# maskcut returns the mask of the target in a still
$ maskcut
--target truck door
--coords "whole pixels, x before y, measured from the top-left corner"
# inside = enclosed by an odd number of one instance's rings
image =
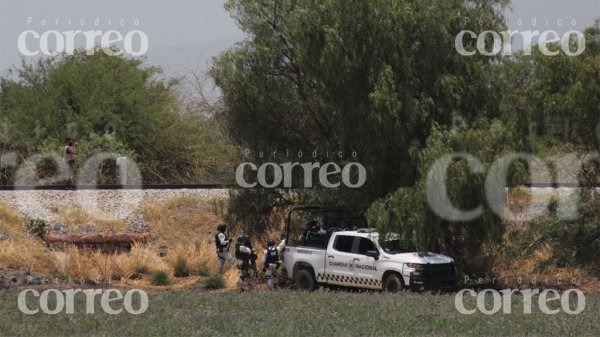
[[[354,275],[359,287],[364,287],[380,289],[381,287],[381,272],[378,268],[378,261],[373,257],[367,255],[367,251],[378,251],[377,247],[369,238],[361,237],[357,237],[358,244],[355,243],[356,251],[356,257],[354,260]]]
[[[354,264],[354,259],[358,257],[352,252],[356,237],[348,235],[335,235],[332,239],[330,249],[327,249],[326,258],[325,273],[322,277],[330,284],[349,286],[353,286],[354,271],[351,269]]]

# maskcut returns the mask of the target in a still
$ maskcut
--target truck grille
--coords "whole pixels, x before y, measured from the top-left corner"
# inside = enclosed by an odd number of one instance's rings
[[[450,275],[454,275],[454,267],[453,263],[447,263],[445,264],[427,264],[425,268],[425,275],[435,276]]]

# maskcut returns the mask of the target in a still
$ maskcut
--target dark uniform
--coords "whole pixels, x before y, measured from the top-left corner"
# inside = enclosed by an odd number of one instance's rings
[[[275,274],[276,270],[280,266],[281,262],[279,260],[279,249],[275,246],[275,242],[273,240],[269,240],[267,244],[267,249],[265,249],[263,256],[263,270],[266,274],[268,285],[271,290],[273,287],[273,275]]]
[[[252,262],[256,255],[252,248],[251,243],[250,237],[247,235],[243,235],[238,237],[235,248],[235,256],[237,260],[237,265],[240,272],[240,276],[239,287],[240,291],[244,291],[244,286],[250,278],[249,268],[250,268]]]

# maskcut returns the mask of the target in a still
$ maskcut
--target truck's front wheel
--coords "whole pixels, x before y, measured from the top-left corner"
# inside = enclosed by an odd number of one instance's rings
[[[300,290],[311,291],[315,290],[318,286],[313,274],[309,270],[305,269],[302,269],[297,271],[294,275],[294,280],[296,285],[296,289]]]
[[[398,274],[393,273],[387,276],[384,281],[383,287],[385,292],[391,293],[395,293],[401,291],[403,286],[400,278]]]

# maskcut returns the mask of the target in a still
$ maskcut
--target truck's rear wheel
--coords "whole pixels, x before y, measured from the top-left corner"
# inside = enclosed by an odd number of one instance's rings
[[[294,275],[294,279],[297,290],[312,291],[317,288],[317,283],[314,277],[313,273],[306,269],[302,269],[297,271]]]
[[[388,293],[395,293],[401,291],[403,287],[403,285],[399,275],[394,273],[387,276],[384,282],[383,286],[383,290]]]

